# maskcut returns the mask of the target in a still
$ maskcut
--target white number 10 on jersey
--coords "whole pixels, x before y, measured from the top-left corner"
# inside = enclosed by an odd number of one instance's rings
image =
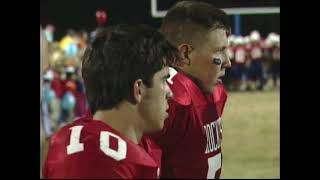
[[[110,132],[106,131],[101,131],[100,136],[100,150],[110,157],[118,161],[119,161],[126,158],[127,149],[127,145],[125,141],[123,139],[116,135]],[[80,143],[80,136],[83,126],[73,126],[75,127],[71,127],[70,143],[67,147],[67,153],[68,155],[79,152],[84,151],[84,143]],[[118,142],[118,149],[117,151],[110,148],[110,136],[114,137]]]

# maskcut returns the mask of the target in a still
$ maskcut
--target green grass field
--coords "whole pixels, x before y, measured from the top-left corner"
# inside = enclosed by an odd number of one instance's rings
[[[223,135],[223,165],[221,178],[280,178],[280,104],[279,90],[271,90],[273,91],[261,92],[229,92],[227,104],[225,105],[224,114],[222,117]]]

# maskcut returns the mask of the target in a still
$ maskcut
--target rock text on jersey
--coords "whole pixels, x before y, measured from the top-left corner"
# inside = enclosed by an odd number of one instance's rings
[[[221,118],[219,118],[219,119],[203,126],[206,134],[207,140],[207,144],[205,154],[207,154],[216,151],[221,147],[222,135]]]

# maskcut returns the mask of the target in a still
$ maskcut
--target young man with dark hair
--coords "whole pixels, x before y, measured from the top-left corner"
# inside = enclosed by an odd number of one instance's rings
[[[161,34],[155,30],[142,25],[138,26],[119,25],[113,27],[109,27],[98,31],[96,36],[89,48],[85,52],[82,64],[82,71],[86,92],[92,115],[81,118],[75,121],[70,125],[64,127],[55,134],[51,140],[47,159],[44,169],[44,178],[127,178],[131,179],[136,178],[158,178],[160,171],[161,150],[147,137],[142,137],[143,133],[148,133],[161,130],[168,115],[166,111],[168,107],[167,101],[172,94],[166,81],[169,76],[169,65],[175,62],[177,58],[176,48],[169,44]]]

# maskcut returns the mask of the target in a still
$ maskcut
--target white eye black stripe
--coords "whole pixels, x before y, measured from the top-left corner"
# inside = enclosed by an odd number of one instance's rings
[[[221,59],[219,58],[214,58],[213,61],[214,64],[219,65],[222,63]]]

